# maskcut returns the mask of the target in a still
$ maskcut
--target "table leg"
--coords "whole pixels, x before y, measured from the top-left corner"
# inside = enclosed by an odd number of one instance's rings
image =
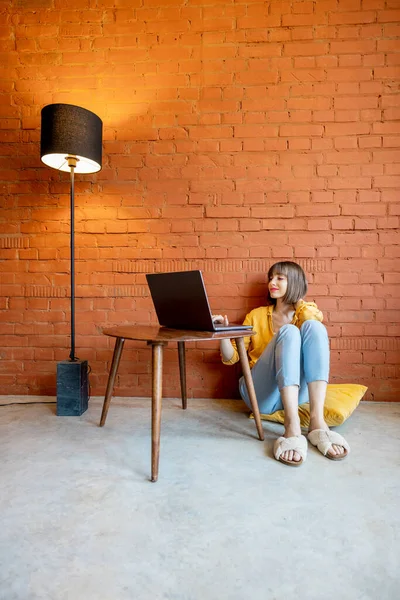
[[[163,351],[163,343],[152,342],[152,428],[152,443],[151,466],[151,481],[156,482],[158,478],[160,443],[161,417],[162,399],[162,373]]]
[[[264,440],[264,434],[262,425],[256,396],[246,351],[243,338],[237,338],[236,341],[241,364],[244,377],[255,420],[256,425],[259,437],[260,440]]]
[[[124,344],[125,340],[124,338],[116,338],[113,356],[108,380],[104,402],[102,412],[100,423],[100,427],[104,426],[106,419],[113,390],[115,378],[117,373]]]
[[[179,367],[180,375],[181,394],[182,400],[182,408],[185,409],[187,408],[187,400],[186,377],[186,372],[185,349],[185,342],[178,342]]]

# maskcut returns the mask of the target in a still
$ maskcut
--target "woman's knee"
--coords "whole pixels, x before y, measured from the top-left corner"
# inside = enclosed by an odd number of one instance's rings
[[[277,335],[277,339],[284,338],[282,337],[299,338],[300,336],[300,331],[297,326],[296,326],[292,324],[284,324],[279,330]]]
[[[301,325],[300,331],[302,336],[307,335],[317,335],[327,337],[327,331],[325,326],[320,321],[314,320],[307,320]]]

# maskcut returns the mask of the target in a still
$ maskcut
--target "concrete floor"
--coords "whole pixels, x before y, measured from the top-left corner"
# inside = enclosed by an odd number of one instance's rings
[[[93,398],[83,417],[55,417],[55,404],[39,404],[0,406],[0,515],[0,600],[338,600],[394,600],[399,598],[399,454],[400,405],[362,403],[350,419],[337,430],[344,434],[353,448],[349,459],[332,463],[310,447],[306,464],[295,470],[272,459],[272,441],[282,430],[282,426],[264,422],[266,442],[257,440],[254,421],[248,419],[241,401],[190,400],[187,412],[180,409],[178,400],[164,400],[159,482],[150,484],[150,401],[141,399],[113,399],[105,428],[98,428],[102,402]],[[2,404],[19,399],[2,397]]]

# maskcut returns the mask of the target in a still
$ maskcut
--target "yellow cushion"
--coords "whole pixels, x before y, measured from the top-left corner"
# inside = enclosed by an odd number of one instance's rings
[[[328,426],[337,426],[342,424],[353,412],[366,392],[368,388],[362,385],[356,384],[328,384],[324,408],[324,417]],[[309,426],[310,416],[309,403],[299,405],[299,414],[301,426],[305,428]],[[261,414],[261,419],[280,423],[284,423],[284,410],[279,410],[272,414]]]

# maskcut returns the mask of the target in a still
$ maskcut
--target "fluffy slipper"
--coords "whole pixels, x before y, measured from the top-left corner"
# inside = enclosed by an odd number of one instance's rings
[[[350,446],[342,436],[338,433],[330,430],[317,429],[312,431],[308,434],[308,439],[312,445],[316,447],[323,455],[332,460],[342,460],[347,457],[350,451]],[[333,444],[335,444],[343,447],[345,451],[340,455],[333,455],[329,453]]]
[[[274,455],[277,460],[287,465],[296,467],[301,465],[306,459],[307,453],[307,441],[304,435],[299,436],[295,436],[287,438],[283,437],[279,437],[274,444]],[[301,458],[300,461],[289,461],[280,456],[285,452],[291,450],[298,452]]]

